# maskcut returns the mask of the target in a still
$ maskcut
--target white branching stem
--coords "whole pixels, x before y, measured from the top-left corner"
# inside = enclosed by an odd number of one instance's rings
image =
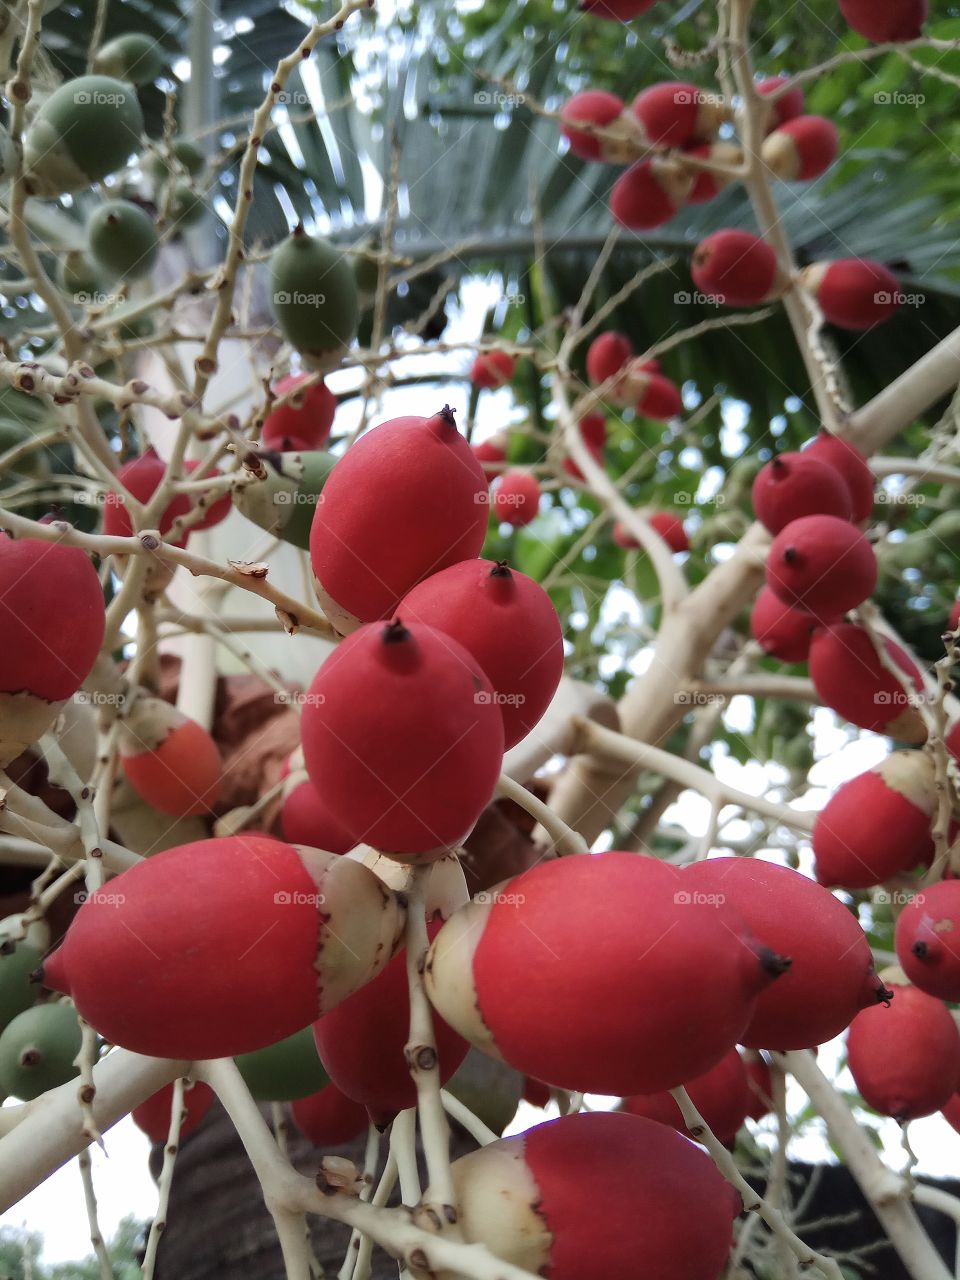
[[[90,1233],[90,1238],[102,1280],[115,1280],[109,1252],[103,1238],[99,1223],[96,1197],[92,1173],[92,1168],[89,1151],[85,1149],[78,1154],[78,1162],[84,1193],[85,1205]]]
[[[159,1183],[159,1195],[157,1209],[150,1226],[142,1269],[144,1280],[152,1280],[161,1236],[165,1229],[170,1195],[177,1154],[179,1149],[181,1124],[185,1115],[184,1100],[184,1081],[179,1077],[173,1084],[170,1119]]]
[[[586,853],[588,849],[587,843],[548,807],[526,788],[503,773],[497,785],[497,794],[511,800],[536,819],[550,836],[557,854],[562,855]]]
[[[908,1189],[903,1179],[886,1167],[845,1101],[819,1067],[813,1055],[805,1051],[795,1051],[777,1056],[803,1089],[826,1124],[832,1140],[842,1153],[846,1164],[881,1223],[888,1237],[914,1280],[952,1280],[951,1272],[945,1265],[918,1220],[910,1202]]]

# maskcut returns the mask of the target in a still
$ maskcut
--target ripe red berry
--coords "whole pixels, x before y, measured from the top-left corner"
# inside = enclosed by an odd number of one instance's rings
[[[901,741],[918,744],[926,740],[927,728],[913,701],[923,695],[924,687],[920,670],[900,646],[885,637],[882,642],[888,662],[903,672],[907,689],[883,663],[869,634],[862,626],[846,623],[837,623],[816,630],[809,650],[809,671],[820,700],[839,715],[861,728],[888,735]]]
[[[764,587],[759,594],[752,610],[750,623],[752,636],[768,654],[786,663],[806,662],[814,629],[820,624],[813,615],[785,604],[769,587]]]
[[[372,872],[355,862],[254,835],[201,841],[156,853],[118,876],[88,897],[72,922],[61,946],[43,962],[43,984],[71,995],[78,1013],[111,1043],[150,1056],[189,1060],[234,1056],[276,1043],[311,1023],[376,975],[387,962],[403,924],[403,908]]]
[[[0,646],[4,655],[0,670],[0,766],[7,764],[40,737],[55,720],[62,704],[77,691],[92,669],[103,641],[105,625],[104,600],[99,578],[87,554],[79,549],[32,539],[14,540],[0,533]]]
[[[576,94],[567,101],[561,111],[561,133],[568,139],[572,152],[583,159],[598,161],[605,159],[603,140],[594,133],[575,128],[577,124],[590,124],[602,127],[609,126],[620,117],[624,110],[624,101],[616,95],[602,90],[587,90]]]
[[[318,1054],[333,1083],[348,1097],[366,1107],[372,1122],[383,1129],[399,1112],[417,1105],[417,1087],[403,1052],[409,1040],[410,1016],[406,948],[400,950],[377,977],[314,1024],[313,1029]],[[468,1051],[467,1042],[434,1013],[432,1020],[441,1084],[445,1084],[461,1064]],[[439,930],[440,922],[433,923],[428,931],[433,938]]]
[[[636,1280],[640,1274],[652,1280],[718,1280],[730,1251],[733,1221],[741,1211],[741,1199],[703,1151],[669,1127],[623,1113],[580,1113],[542,1123],[517,1136],[498,1140],[455,1161],[452,1170],[465,1240],[485,1244],[498,1258],[553,1280],[578,1280],[602,1276],[604,1280]],[[583,1195],[590,1188],[590,1213],[583,1214]]]
[[[714,1135],[723,1145],[731,1146],[749,1113],[751,1097],[746,1069],[738,1050],[734,1047],[713,1069],[684,1084],[690,1099]],[[629,1114],[649,1119],[672,1127],[692,1138],[685,1125],[679,1106],[667,1090],[652,1094],[636,1095],[624,1099],[622,1109]]]
[[[804,451],[830,463],[843,477],[849,488],[853,507],[852,516],[855,523],[859,524],[868,519],[872,513],[874,502],[874,478],[863,454],[851,443],[822,430],[810,445],[805,447]]]
[[[298,387],[309,379],[309,374],[284,376],[273,389],[275,397],[280,398],[295,393],[285,404],[273,409],[264,421],[261,437],[262,447],[282,451],[309,451],[321,449],[329,438],[337,406],[337,399],[320,378],[304,390],[297,391]]]
[[[664,82],[650,86],[639,93],[632,104],[633,113],[640,120],[646,137],[650,143],[673,147],[683,147],[692,142],[713,137],[728,114],[715,96],[710,96],[693,84],[677,82]]]
[[[693,185],[693,175],[674,161],[655,157],[636,162],[619,177],[610,194],[610,212],[615,221],[628,229],[649,230],[664,224],[674,216],[685,202]]]
[[[699,889],[718,898],[741,919],[751,933],[779,954],[791,957],[790,969],[758,997],[751,1021],[740,1037],[740,1043],[750,1048],[780,1050],[812,1048],[842,1033],[859,1010],[883,998],[884,988],[875,973],[870,945],[857,920],[829,891],[792,869],[750,857],[722,857],[695,864],[689,868],[690,877]]]
[[[580,420],[579,425],[580,433],[587,445],[593,449],[602,450],[606,443],[607,437],[607,419],[602,413],[590,413]]]
[[[815,297],[826,320],[842,328],[857,331],[866,330],[890,318],[899,308],[902,298],[900,283],[896,275],[881,263],[866,259],[852,258],[814,264],[804,269],[800,278],[802,283]]]
[[[751,306],[781,293],[777,258],[773,248],[762,239],[748,232],[731,229],[723,229],[713,233],[700,242],[693,254],[691,272],[694,283],[701,292],[729,306]]]
[[[481,389],[496,389],[504,386],[512,380],[515,372],[515,361],[513,356],[506,352],[497,350],[478,353],[470,370],[470,378],[474,387]]]
[[[836,127],[831,120],[821,116],[803,115],[788,120],[773,130],[764,140],[761,150],[762,158],[769,169],[779,178],[790,181],[806,181],[821,176],[835,160],[839,149],[839,140]]]
[[[653,6],[656,0],[579,0],[578,6],[581,11],[591,16],[613,21],[626,22],[644,13]]]
[[[140,798],[157,811],[177,817],[207,813],[215,806],[221,781],[222,763],[218,748],[208,732],[195,721],[185,716],[170,704],[159,698],[142,697],[135,703],[128,716],[121,722],[120,759],[126,777]]]
[[[960,1000],[960,879],[936,883],[919,891],[898,917],[896,929],[896,948],[898,957],[906,975],[913,984],[926,993],[952,1002]]]
[[[848,521],[829,515],[812,515],[795,520],[782,529],[774,539],[767,560],[767,584],[786,604],[808,610],[822,617],[837,617],[862,603],[875,589],[877,577],[877,563],[873,548],[863,535]]]
[[[589,381],[592,386],[598,386],[606,382],[622,371],[633,354],[632,345],[629,338],[624,334],[610,331],[598,335],[590,345],[586,358],[586,368]],[[614,383],[608,394],[613,401],[619,385]]]
[[[281,815],[281,827],[284,839],[291,843],[324,850],[336,854],[345,854],[355,847],[358,842],[334,816],[320,791],[307,779],[284,791]]]
[[[503,720],[505,749],[509,749],[529,733],[547,709],[563,674],[563,639],[559,616],[549,596],[535,581],[503,564],[479,559],[449,567],[415,587],[401,602],[398,613],[408,623],[422,623],[451,637],[467,650],[490,679]]]
[[[539,864],[454,912],[433,943],[425,969],[428,995],[442,1016],[475,1046],[534,1078],[565,1088],[623,1096],[671,1088],[708,1070],[731,1048],[752,1016],[756,996],[782,968],[776,957],[744,938],[739,920],[721,907],[692,898],[682,873],[650,857],[614,852],[587,858],[567,858]],[[659,998],[635,1004],[628,1020],[617,1009],[617,992],[656,990]],[[571,929],[572,913],[593,923],[588,931]]]
[[[869,40],[876,43],[911,40],[920,37],[928,14],[928,0],[838,0],[840,11],[851,28]]]
[[[333,467],[315,512],[310,537],[310,552],[320,600],[331,623],[343,633],[360,624],[388,617],[404,593],[432,572],[479,554],[488,527],[487,480],[469,445],[457,429],[452,411],[447,408],[430,418],[402,417],[383,424],[363,436]]]
[[[471,445],[474,455],[479,463],[483,466],[486,474],[488,465],[493,469],[507,460],[507,443],[505,438],[501,436],[495,436],[484,441]]]
[[[165,475],[166,465],[152,449],[148,449],[145,453],[123,464],[117,472],[117,480],[139,503],[146,504],[152,497]],[[106,496],[103,520],[103,532],[110,536],[132,536],[133,526],[121,493],[110,492]],[[173,498],[161,514],[155,524],[162,536],[169,532],[176,518],[189,512],[191,505],[189,497],[184,493]],[[185,536],[173,544],[182,548],[186,542]]]
[[[503,722],[488,678],[468,651],[447,635],[414,621],[409,627],[400,620],[387,624],[370,624],[352,635],[327,658],[310,688],[300,721],[306,769],[338,821],[358,838],[387,854],[433,856],[462,842],[491,798],[499,775],[503,751]]]
[[[523,1086],[523,1100],[536,1107],[543,1109],[549,1104],[551,1097],[551,1090],[549,1086],[530,1077],[524,1077]]]
[[[493,514],[497,520],[515,527],[522,527],[532,522],[538,516],[541,493],[539,482],[533,474],[526,471],[517,470],[504,473],[494,483],[492,494],[492,502]]]
[[[808,453],[780,453],[763,466],[756,476],[752,489],[752,500],[755,517],[772,533],[776,534],[786,525],[801,517],[822,514],[849,520],[852,515],[852,503],[848,487],[841,474],[826,461]]]
[[[960,1079],[960,1033],[945,1003],[913,987],[893,984],[893,1000],[888,1008],[878,1007],[862,1011],[851,1025],[847,1042],[849,1067],[859,1091],[867,1104],[881,1114],[894,1117],[901,1123],[934,1113],[949,1103]]]
[[[747,1116],[758,1123],[767,1116],[773,1108],[773,1090],[771,1069],[765,1058],[757,1051],[748,1050],[744,1055],[744,1061],[751,1101]]]
[[[329,1084],[315,1094],[294,1101],[291,1106],[292,1119],[299,1132],[316,1146],[330,1147],[343,1145],[354,1140],[367,1130],[369,1122],[366,1108],[346,1096],[333,1084]]]
[[[634,400],[637,413],[654,421],[667,421],[682,414],[683,403],[680,391],[674,382],[660,373],[643,370],[638,362],[633,362],[626,376],[625,383]]]
[[[942,1115],[955,1130],[960,1134],[960,1093],[955,1093],[951,1099],[946,1103],[942,1109]]]
[[[960,599],[953,604],[949,614],[947,630],[955,633],[960,627]]]
[[[682,518],[670,512],[661,511],[650,514],[649,521],[651,527],[656,530],[674,553],[689,551],[689,540]]]
[[[781,95],[774,103],[770,112],[767,129],[768,133],[780,125],[803,115],[805,104],[803,89],[798,86]],[[757,92],[765,97],[772,94],[787,82],[787,77],[777,76],[763,80],[756,85]]]
[[[165,1086],[132,1111],[131,1117],[136,1125],[155,1143],[165,1143],[168,1135],[173,1097],[173,1083]],[[181,1121],[179,1135],[181,1143],[197,1128],[209,1110],[214,1100],[214,1093],[206,1083],[198,1081],[183,1090],[183,1107],[185,1114]]]
[[[812,838],[817,880],[824,885],[852,889],[873,887],[929,861],[934,850],[929,828],[937,804],[933,764],[924,753],[906,750],[895,752],[872,769],[842,784],[815,820]]]

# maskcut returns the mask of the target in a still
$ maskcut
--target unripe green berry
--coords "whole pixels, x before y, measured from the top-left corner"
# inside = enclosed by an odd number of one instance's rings
[[[134,89],[121,81],[107,76],[89,75],[66,82],[51,94],[38,111],[28,129],[24,141],[24,166],[28,193],[43,197],[53,197],[82,190],[121,168],[139,147],[144,125],[142,112]]]
[[[97,208],[88,220],[87,229],[89,249],[96,263],[121,278],[133,279],[147,274],[154,264],[159,250],[158,236],[152,220],[142,208],[127,201],[108,201]]]
[[[152,83],[162,74],[164,67],[164,57],[160,46],[152,39],[142,34],[130,32],[118,36],[104,44],[96,54],[92,67],[96,73],[109,76],[138,85]]]

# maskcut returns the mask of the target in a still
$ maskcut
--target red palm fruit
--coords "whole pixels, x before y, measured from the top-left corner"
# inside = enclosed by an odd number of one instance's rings
[[[755,517],[774,535],[794,520],[804,516],[823,514],[849,520],[852,515],[852,503],[848,487],[841,474],[826,461],[808,453],[787,452],[776,456],[763,466],[755,478],[752,489],[752,500]]]
[[[296,390],[311,375],[302,374],[285,376],[272,388],[277,399],[294,393],[286,403],[272,410],[264,421],[261,437],[262,447],[282,451],[310,451],[321,449],[329,438],[337,406],[337,399],[321,378],[302,391]]]
[[[621,521],[617,520],[614,524],[612,534],[614,542],[620,547],[627,550],[639,549],[640,545],[637,540]]]
[[[293,844],[320,849],[336,854],[345,854],[355,847],[358,842],[333,815],[323,797],[313,783],[308,780],[284,790],[281,818],[281,827],[284,839]]]
[[[97,573],[85,551],[32,539],[15,540],[0,532],[0,649],[4,655],[0,668],[0,766],[5,766],[41,736],[54,722],[64,702],[75,694],[92,669],[104,638],[105,621],[104,598]]]
[[[400,602],[399,613],[408,625],[412,622],[422,623],[453,638],[469,652],[490,680],[503,720],[505,750],[524,738],[541,719],[557,689],[563,670],[563,638],[559,616],[549,596],[537,582],[501,563],[475,559],[447,568],[418,585]]]
[[[694,183],[686,202],[693,205],[705,203],[714,198],[732,182],[731,177],[702,170],[694,170]],[[743,158],[742,150],[733,144],[723,141],[708,142],[685,148],[685,154],[719,164],[734,165],[739,164]]]
[[[155,1143],[165,1143],[168,1135],[173,1097],[173,1083],[165,1086],[132,1111],[131,1116],[135,1124]],[[209,1110],[214,1100],[214,1093],[208,1085],[199,1081],[185,1088],[183,1094],[183,1114],[180,1127],[180,1141],[185,1140],[199,1125]]]
[[[504,473],[496,481],[493,488],[492,505],[494,515],[497,520],[515,527],[522,527],[532,522],[538,516],[541,493],[539,482],[533,474],[527,471],[516,470]]]
[[[343,642],[324,662],[311,687],[300,720],[307,771],[345,828],[386,854],[429,859],[462,842],[493,795],[503,756],[503,722],[488,678],[468,651],[447,635],[416,622],[408,627],[399,619],[391,623],[367,625]]]
[[[691,898],[680,872],[650,857],[616,852],[544,862],[471,901],[451,916],[430,948],[425,975],[429,997],[444,1019],[482,1051],[535,1078],[563,1088],[623,1096],[671,1088],[708,1070],[733,1046],[752,1015],[756,996],[782,968],[780,958],[744,937],[738,918],[723,908]],[[624,1020],[616,992],[657,991],[657,1000],[639,1002]],[[583,918],[592,921],[587,932],[576,925]]]
[[[294,1101],[291,1106],[292,1119],[299,1132],[313,1144],[322,1147],[330,1147],[343,1145],[357,1138],[367,1130],[369,1122],[366,1108],[346,1096],[332,1083],[315,1094]]]
[[[746,1116],[756,1122],[761,1121],[771,1112],[773,1104],[773,1091],[771,1070],[767,1061],[758,1051],[747,1051],[743,1056],[750,1097],[750,1105]]]
[[[855,523],[860,524],[871,516],[874,503],[874,478],[864,456],[855,446],[840,438],[822,430],[811,444],[805,447],[804,451],[830,463],[843,477],[849,488],[853,507],[852,518]]]
[[[624,369],[633,354],[632,345],[629,338],[621,333],[610,331],[598,335],[590,345],[586,358],[586,368],[589,382],[593,386],[598,386],[613,378]],[[619,387],[619,382],[611,387],[609,394],[612,400]]]
[[[380,425],[362,437],[333,467],[315,512],[310,537],[310,550],[319,599],[331,623],[343,633],[361,624],[388,617],[404,593],[432,572],[478,555],[487,530],[487,480],[468,443],[457,430],[453,411],[448,408],[430,418],[401,417]]]
[[[578,1280],[600,1276],[609,1280],[705,1280],[718,1280],[730,1251],[733,1221],[741,1211],[741,1200],[704,1151],[668,1127],[622,1113],[598,1112],[571,1115],[539,1124],[517,1136],[498,1140],[457,1160],[451,1167],[465,1241],[485,1244],[498,1258],[552,1280]],[[590,1189],[590,1213],[582,1213],[585,1187]],[[437,1280],[452,1280],[451,1272],[441,1272]]]
[[[632,104],[632,111],[639,120],[650,143],[673,147],[683,147],[692,142],[712,137],[729,115],[716,95],[709,95],[693,84],[678,82],[663,82],[648,87],[639,93]]]
[[[626,22],[644,13],[653,6],[656,0],[579,0],[578,6],[581,11],[591,16],[613,21]]]
[[[650,230],[664,224],[674,216],[686,201],[693,186],[693,175],[675,160],[653,157],[633,163],[618,179],[610,192],[610,211],[615,221],[627,228],[638,230]]]
[[[928,994],[949,1001],[960,1001],[960,880],[949,880],[934,884],[917,893],[898,918],[896,929],[896,951],[902,967],[910,982]]]
[[[739,1039],[748,1048],[783,1050],[812,1048],[843,1032],[859,1010],[884,998],[885,989],[875,973],[870,945],[857,920],[829,891],[792,869],[750,857],[721,857],[692,865],[687,873],[699,890],[720,900],[741,919],[748,930],[779,954],[791,956],[790,970],[758,996],[751,1020]]]
[[[625,385],[635,403],[636,413],[654,421],[667,421],[682,414],[683,410],[683,402],[680,390],[672,380],[657,372],[644,370],[637,361],[629,368],[625,381]]]
[[[332,1082],[349,1098],[365,1107],[373,1123],[382,1129],[401,1111],[417,1105],[417,1088],[404,1054],[409,1041],[410,1015],[406,948],[401,948],[377,977],[312,1026],[318,1053]],[[469,1049],[466,1041],[434,1013],[432,1022],[441,1084],[445,1084],[461,1064]],[[428,928],[429,937],[435,937],[443,923],[435,920]]]
[[[848,521],[829,515],[811,515],[792,521],[776,535],[768,555],[766,577],[768,586],[787,604],[808,610],[822,617],[837,617],[862,603],[875,589],[877,577],[876,555],[867,539]]]
[[[470,371],[471,382],[477,389],[496,389],[504,386],[512,380],[515,372],[515,358],[505,351],[491,350],[477,354]]]
[[[826,320],[842,328],[857,331],[866,330],[890,318],[899,308],[903,293],[897,276],[881,263],[866,259],[849,258],[828,262],[819,262],[805,268],[800,274],[800,282],[815,297]]]
[[[810,115],[802,115],[787,121],[773,130],[764,140],[761,149],[762,160],[777,178],[790,181],[806,181],[821,176],[835,160],[839,149],[838,132],[833,122],[825,117]]]
[[[606,443],[607,437],[607,419],[602,413],[590,413],[579,421],[580,433],[587,445],[594,450],[602,450]]]
[[[960,1033],[945,1003],[912,986],[892,984],[892,1002],[888,1008],[877,1007],[860,1012],[850,1027],[847,1044],[849,1067],[861,1096],[873,1110],[903,1122],[934,1113],[946,1105],[956,1091],[960,1073]]]
[[[840,11],[846,21],[853,30],[875,43],[910,40],[920,37],[928,12],[927,0],[838,0]]]
[[[960,721],[957,721],[949,730],[945,739],[945,745],[954,758],[960,761]]]
[[[477,461],[486,469],[489,463],[493,468],[505,462],[507,457],[507,442],[505,438],[499,435],[471,446]]]
[[[674,553],[689,551],[689,540],[682,519],[671,512],[661,511],[652,514],[649,518],[649,522],[652,528],[656,530]]]
[[[584,478],[582,471],[576,461],[571,457],[566,457],[563,462],[563,470],[577,480],[583,482]],[[597,444],[587,440],[586,446],[590,455],[598,466],[603,467],[604,463],[604,450],[602,444]]]
[[[43,985],[71,996],[79,1014],[108,1041],[143,1055],[189,1060],[234,1056],[272,1045],[310,1024],[377,974],[389,959],[403,926],[403,908],[370,870],[356,862],[313,850],[300,850],[266,837],[246,833],[236,837],[205,840],[162,851],[128,869],[88,897],[73,920],[60,947],[43,962]]]
[[[811,835],[817,880],[824,885],[852,889],[873,887],[930,860],[934,848],[929,829],[937,804],[934,766],[924,753],[906,750],[895,752],[872,769],[842,784],[818,815]]]
[[[222,763],[218,748],[209,733],[195,721],[185,716],[170,704],[159,698],[141,696],[121,723],[119,746],[120,759],[126,777],[140,798],[157,811],[177,817],[208,813],[215,805],[221,781]]]
[[[914,744],[923,743],[928,735],[925,722],[914,704],[923,694],[924,687],[920,670],[900,646],[885,637],[882,641],[888,662],[903,672],[909,691],[881,661],[869,633],[862,627],[848,623],[836,623],[817,630],[812,639],[809,654],[809,671],[820,701],[856,726]]]
[[[944,1119],[960,1134],[960,1093],[955,1093],[951,1099],[941,1108]]]
[[[779,295],[782,291],[783,283],[775,251],[763,239],[748,232],[731,229],[723,229],[708,235],[697,247],[692,256],[691,274],[696,287],[704,294],[730,306],[749,306]]]
[[[953,604],[949,614],[947,630],[955,633],[960,627],[960,599]]]
[[[575,127],[579,124],[590,124],[605,128],[617,121],[624,111],[625,103],[617,95],[603,90],[587,90],[576,94],[565,103],[561,111],[561,132],[569,141],[571,150],[578,156],[586,160],[600,161],[606,158],[604,140],[595,134]]]
[[[803,115],[805,104],[803,88],[795,87],[779,97],[773,104],[770,110],[766,133],[787,122]],[[760,81],[756,86],[756,91],[765,97],[775,92],[787,81],[787,77],[777,76]]]
[[[126,462],[118,469],[117,480],[133,497],[143,504],[147,503],[160,484],[166,472],[166,464],[151,448],[141,455]],[[133,535],[133,526],[121,494],[110,492],[106,496],[103,520],[103,531],[106,535],[127,537]],[[168,533],[177,517],[189,512],[191,505],[190,498],[184,493],[172,499],[154,525],[162,535]],[[187,542],[185,536],[173,545],[182,547]]]
[[[199,531],[209,529],[221,523],[230,513],[232,509],[232,501],[230,493],[226,492],[219,497],[214,498],[206,508],[206,513],[190,529]],[[188,474],[195,472],[202,464],[198,461],[187,461],[184,466]],[[206,478],[218,477],[222,474],[218,469],[206,473]],[[197,506],[197,499],[192,504]]]
[[[533,1106],[543,1109],[547,1106],[551,1098],[551,1091],[550,1086],[530,1077],[524,1077],[522,1099]]]
[[[737,1048],[733,1048],[711,1070],[685,1083],[685,1087],[694,1105],[714,1135],[726,1146],[732,1145],[749,1112],[751,1097],[746,1069]],[[638,1095],[624,1099],[623,1110],[629,1114],[647,1118],[672,1127],[690,1137],[698,1136],[687,1130],[679,1106],[667,1090],[654,1094]]]
[[[820,625],[814,616],[804,611],[792,608],[786,604],[768,587],[764,587],[759,594],[752,610],[750,624],[752,636],[768,654],[783,662],[797,663],[806,661],[815,628]]]

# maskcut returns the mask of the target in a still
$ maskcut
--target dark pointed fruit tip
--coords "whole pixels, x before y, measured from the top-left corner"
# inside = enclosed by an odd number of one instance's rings
[[[764,971],[772,978],[776,978],[788,972],[792,965],[792,958],[777,954],[768,948],[761,948],[759,954],[760,963]]]
[[[777,454],[771,461],[772,468],[775,472],[782,473],[789,471],[789,467],[783,457]]]
[[[29,974],[29,982],[32,984],[42,985],[44,980],[44,973],[43,966],[41,965]]]
[[[301,238],[306,236],[305,228],[302,221],[298,221],[298,222],[291,231],[291,236],[295,238]]]
[[[455,410],[445,404],[442,409],[438,412],[436,416],[444,420],[448,426],[456,427]]]
[[[510,579],[513,575],[507,561],[502,560],[495,563],[494,567],[490,570],[490,576],[496,578],[501,578]]]
[[[795,546],[787,546],[782,553],[782,558],[786,563],[790,564],[797,560],[799,554]]]
[[[410,638],[410,632],[398,617],[385,625],[382,634],[382,639],[385,644],[397,644],[405,642]]]
[[[881,983],[876,993],[876,1001],[889,1008],[894,998],[894,992]]]
[[[919,959],[925,959],[928,953],[928,946],[926,942],[922,941],[917,941],[911,946],[912,954]]]

